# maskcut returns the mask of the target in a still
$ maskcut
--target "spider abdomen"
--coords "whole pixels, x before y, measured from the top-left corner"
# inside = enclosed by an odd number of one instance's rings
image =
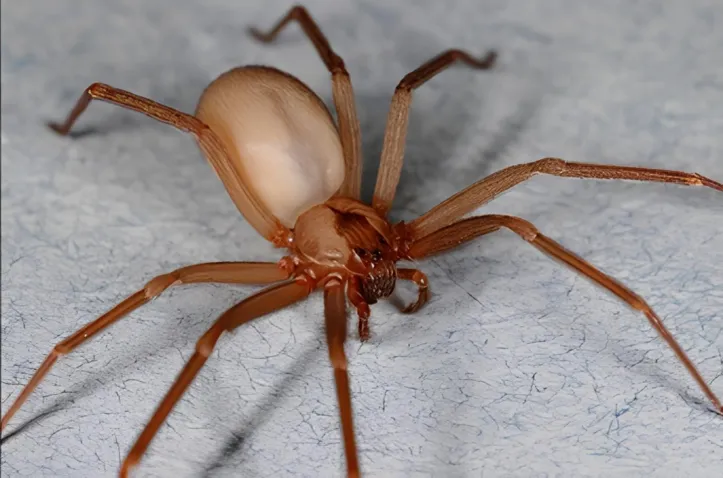
[[[221,75],[208,86],[200,99],[195,115],[213,130],[223,143],[230,156],[231,163],[258,198],[284,226],[291,228],[300,214],[317,204],[323,203],[337,191],[343,182],[345,169],[342,148],[337,129],[327,108],[318,96],[298,79],[277,69],[259,66],[247,66],[233,69]]]

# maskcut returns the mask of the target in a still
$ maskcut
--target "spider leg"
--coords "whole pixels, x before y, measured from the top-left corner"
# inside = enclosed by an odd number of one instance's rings
[[[347,294],[349,301],[356,309],[358,318],[358,330],[360,341],[365,342],[370,338],[369,321],[370,313],[370,309],[369,305],[364,298],[361,292],[361,285],[359,280],[356,276],[352,276],[348,281]]]
[[[343,283],[337,279],[332,279],[325,284],[324,296],[325,318],[325,325],[330,359],[333,367],[340,413],[348,477],[359,477],[359,468],[353,424],[352,406],[347,368],[347,360],[344,349],[347,333],[347,318]]]
[[[511,166],[501,170],[477,182],[449,198],[418,218],[411,222],[408,226],[417,237],[421,237],[450,224],[492,200],[505,191],[537,174],[545,174],[554,176],[591,179],[611,179],[669,183],[693,186],[704,186],[723,191],[723,184],[698,174],[668,170],[622,166],[567,162],[557,158],[545,158],[534,162]]]
[[[130,470],[137,465],[161,426],[171,411],[193,380],[212,352],[219,338],[224,332],[231,331],[241,325],[259,317],[292,304],[306,297],[310,293],[311,288],[307,280],[302,277],[271,286],[247,298],[229,309],[223,314],[216,321],[198,341],[194,353],[187,363],[138,438],[121,466],[120,477],[127,477]]]
[[[447,250],[465,242],[503,227],[512,231],[544,253],[560,261],[569,267],[615,295],[634,309],[642,312],[682,363],[701,390],[714,406],[717,412],[723,414],[723,406],[690,359],[659,317],[644,299],[627,287],[613,278],[605,274],[589,263],[538,231],[532,224],[520,218],[500,215],[485,215],[465,219],[443,228],[417,241],[411,246],[409,255],[416,259]]]
[[[383,216],[387,214],[392,205],[402,169],[410,108],[412,99],[412,91],[422,85],[442,71],[458,61],[462,62],[477,69],[488,69],[493,66],[497,55],[492,51],[488,52],[484,58],[476,59],[464,51],[457,49],[450,49],[429,60],[418,68],[405,76],[399,83],[394,93],[389,110],[379,168],[372,204]]]
[[[48,126],[61,135],[67,135],[78,118],[82,114],[93,99],[105,101],[146,115],[156,120],[170,125],[195,137],[201,149],[222,182],[231,198],[239,210],[249,222],[262,236],[278,245],[283,245],[283,238],[290,233],[268,210],[256,197],[252,191],[245,185],[240,172],[230,160],[228,153],[218,137],[210,128],[197,118],[139,95],[101,83],[94,83],[84,91],[63,123],[50,122]]]
[[[344,182],[337,195],[358,199],[360,195],[362,166],[361,143],[361,134],[352,85],[350,76],[341,57],[334,52],[327,39],[309,13],[303,6],[298,5],[291,8],[267,34],[254,27],[249,27],[249,33],[260,42],[271,43],[277,36],[292,20],[296,20],[302,29],[313,44],[332,77],[333,99],[338,116],[340,136],[346,164],[346,170]]]
[[[415,302],[404,307],[400,307],[400,310],[404,313],[413,313],[420,309],[429,299],[428,277],[424,273],[416,269],[411,269],[401,268],[397,270],[398,279],[409,280],[415,283],[418,288],[418,296]]]
[[[59,357],[68,354],[129,313],[160,295],[166,289],[175,285],[207,282],[245,284],[267,284],[287,279],[290,275],[274,263],[232,262],[219,262],[190,265],[156,277],[147,283],[144,288],[134,293],[112,309],[56,345],[41,365],[2,418],[0,430],[3,430],[9,421],[47,374]]]

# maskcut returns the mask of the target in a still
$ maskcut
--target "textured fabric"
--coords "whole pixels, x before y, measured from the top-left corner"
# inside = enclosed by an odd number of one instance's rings
[[[290,5],[281,1],[26,0],[2,3],[2,408],[4,412],[54,344],[159,274],[197,261],[274,260],[281,256],[242,219],[191,138],[137,114],[104,104],[92,104],[76,129],[92,133],[71,140],[49,133],[43,122],[64,117],[85,86],[100,80],[192,113],[203,87],[221,72],[239,64],[267,63],[297,75],[330,102],[329,74],[296,25],[273,46],[259,45],[244,34],[247,24],[270,27]],[[680,364],[643,317],[509,233],[499,232],[418,265],[430,276],[432,301],[415,316],[403,316],[387,301],[372,307],[372,340],[362,346],[353,332],[348,347],[361,466],[370,477],[715,476],[723,467],[723,424]],[[723,180],[723,4],[719,1],[415,1],[306,2],[353,76],[365,150],[365,193],[370,196],[391,94],[402,76],[444,49],[457,46],[482,55],[489,47],[500,51],[499,66],[489,73],[454,67],[415,92],[402,182],[392,215],[408,221],[475,180],[509,165],[555,155],[569,160],[678,169]],[[343,459],[334,386],[324,341],[321,295],[244,327],[224,338],[154,441],[134,477],[340,477]],[[723,195],[708,189],[663,185],[535,177],[479,211],[521,215],[649,300],[720,396],[723,391]],[[60,362],[9,425],[8,432],[43,414],[2,446],[2,477],[111,477],[206,328],[221,312],[257,288],[194,284],[171,290]]]

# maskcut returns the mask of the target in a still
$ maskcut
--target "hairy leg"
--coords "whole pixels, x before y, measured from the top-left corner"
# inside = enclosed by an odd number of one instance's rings
[[[194,379],[212,352],[218,340],[223,333],[234,329],[245,323],[264,315],[292,304],[308,296],[311,290],[310,284],[303,277],[271,286],[249,297],[226,311],[208,330],[197,343],[195,351],[160,404],[123,462],[120,471],[120,477],[126,478],[130,470],[138,464],[157,432],[168,416],[175,405]]]
[[[347,287],[347,296],[349,301],[356,310],[358,318],[358,330],[360,341],[365,342],[370,338],[369,322],[370,314],[370,308],[361,291],[361,285],[359,279],[353,275],[349,281]]]
[[[144,288],[136,292],[96,320],[88,324],[55,346],[2,418],[0,430],[4,429],[8,422],[47,374],[59,357],[68,354],[129,313],[158,296],[169,287],[176,285],[207,282],[245,284],[267,284],[287,279],[290,275],[274,263],[232,262],[197,264],[181,268],[169,273],[158,276],[148,282]]]
[[[331,279],[325,286],[324,292],[325,324],[329,355],[334,371],[345,452],[348,477],[359,477],[359,468],[353,423],[352,405],[347,368],[347,360],[344,349],[344,345],[347,335],[347,319],[344,292],[344,285],[337,279]]]
[[[542,234],[530,223],[520,218],[500,215],[485,215],[466,219],[445,227],[417,241],[410,247],[410,257],[417,259],[447,250],[480,236],[503,228],[507,228],[544,253],[558,260],[577,272],[583,275],[601,287],[606,289],[634,309],[643,313],[651,324],[670,347],[718,413],[723,414],[723,405],[703,378],[693,363],[659,317],[645,300],[623,284],[599,270],[558,243]]]
[[[456,49],[446,51],[431,59],[404,77],[397,86],[391,102],[390,110],[388,116],[379,169],[376,182],[372,205],[382,216],[386,215],[392,205],[401,173],[403,162],[409,114],[412,98],[412,91],[422,85],[442,71],[458,61],[462,62],[477,69],[488,69],[492,67],[496,58],[496,52],[488,52],[484,58],[478,60],[464,51]]]
[[[414,238],[421,238],[456,221],[456,220],[489,202],[502,193],[537,174],[545,174],[554,176],[591,179],[610,179],[670,183],[692,186],[705,186],[723,192],[723,184],[698,174],[668,170],[622,166],[567,162],[557,158],[545,158],[534,162],[511,166],[492,174],[452,196],[407,225]]]
[[[93,99],[104,101],[144,114],[156,120],[170,125],[194,136],[209,162],[221,180],[231,198],[239,210],[254,228],[264,237],[278,246],[283,246],[290,233],[268,210],[245,184],[240,173],[229,159],[228,153],[215,133],[205,124],[195,117],[141,96],[101,83],[94,83],[84,91],[63,123],[49,123],[50,128],[62,135],[67,135],[78,118]]]

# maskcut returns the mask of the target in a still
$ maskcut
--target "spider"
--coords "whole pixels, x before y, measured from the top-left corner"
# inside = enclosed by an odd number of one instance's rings
[[[351,80],[343,61],[335,52],[304,6],[294,6],[266,33],[251,27],[248,32],[260,42],[271,42],[290,23],[296,20],[311,41],[331,75],[337,123],[319,97],[297,78],[269,66],[242,66],[223,73],[204,90],[193,116],[131,93],[99,82],[88,86],[65,121],[48,125],[59,134],[66,135],[93,98],[140,112],[192,135],[239,210],[260,235],[289,253],[278,262],[221,262],[190,265],[156,277],[103,315],[56,345],[2,418],[2,430],[60,357],[69,353],[123,317],[174,285],[205,282],[270,285],[225,311],[198,341],[194,352],[124,460],[119,473],[123,478],[138,464],[158,430],[212,352],[220,336],[252,320],[307,298],[315,289],[323,290],[326,338],[336,386],[348,477],[360,474],[354,430],[345,345],[347,334],[347,301],[357,310],[359,340],[369,340],[370,305],[391,295],[398,280],[412,281],[418,287],[417,300],[402,309],[406,313],[416,312],[429,298],[428,280],[421,270],[396,267],[399,260],[417,260],[445,251],[501,228],[509,229],[536,248],[578,272],[645,315],[680,360],[718,413],[723,413],[723,405],[652,308],[633,291],[546,236],[523,218],[501,215],[466,216],[514,186],[537,174],[576,178],[634,180],[708,187],[723,192],[723,184],[697,174],[666,170],[569,162],[553,157],[505,168],[475,183],[410,222],[391,223],[388,218],[401,172],[412,91],[457,61],[482,70],[493,67],[497,54],[491,50],[481,60],[459,49],[446,50],[407,75],[398,83],[390,107],[372,204],[360,202],[361,140]]]

